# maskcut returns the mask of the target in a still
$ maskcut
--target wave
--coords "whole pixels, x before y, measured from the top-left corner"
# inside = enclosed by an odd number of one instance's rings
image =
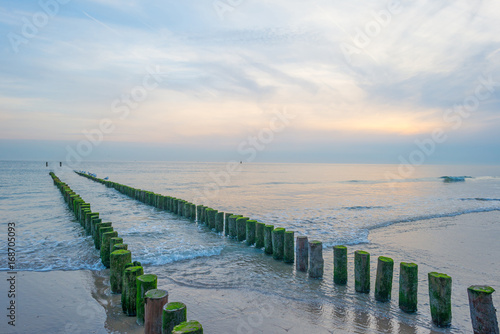
[[[151,252],[143,256],[138,256],[139,260],[142,264],[146,264],[154,266],[159,266],[164,265],[170,263],[193,259],[197,258],[217,256],[221,254],[224,247],[222,246],[218,246],[207,249],[199,250],[186,249],[182,251],[177,252],[173,252],[169,254],[159,254],[155,252]]]
[[[444,180],[442,181],[447,183],[452,182],[465,182],[465,179],[470,178],[470,179],[474,177],[468,176],[441,176],[440,179]]]
[[[500,201],[500,199],[492,198],[462,198],[459,200],[466,201]]]
[[[377,209],[381,209],[386,208],[388,207],[380,206],[352,206],[348,207],[342,207],[342,209],[351,210],[364,210]]]

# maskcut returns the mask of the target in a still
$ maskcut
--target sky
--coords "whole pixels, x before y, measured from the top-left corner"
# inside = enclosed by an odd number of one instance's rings
[[[496,1],[456,1],[208,0],[159,1],[119,0],[43,0],[39,1],[2,1],[0,9],[0,72],[0,160],[65,160],[74,164],[87,160],[116,160],[294,162],[430,164],[500,164],[500,3]]]

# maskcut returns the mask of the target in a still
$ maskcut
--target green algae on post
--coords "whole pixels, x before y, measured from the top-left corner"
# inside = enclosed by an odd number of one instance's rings
[[[139,276],[136,280],[137,287],[136,302],[136,306],[137,322],[140,326],[144,324],[144,314],[145,310],[144,305],[144,301],[146,292],[152,289],[157,289],[157,276],[153,274],[146,274]]]
[[[370,293],[370,254],[365,251],[357,250],[359,251],[355,251],[354,267],[355,275],[355,291],[362,293]]]
[[[383,256],[378,257],[377,270],[375,288],[375,300],[382,302],[386,302],[390,300],[392,291],[393,271],[394,263],[393,259]]]
[[[264,230],[264,252],[269,255],[273,254],[272,234],[273,229],[274,231],[274,226],[272,225],[265,225]]]
[[[215,228],[217,232],[223,232],[224,228],[224,212],[217,212],[215,220],[216,220]]]
[[[256,225],[257,221],[255,220],[247,220],[246,223],[246,244],[249,246],[255,244],[256,229]]]
[[[241,217],[243,217],[240,215],[233,215],[229,216],[229,221],[228,225],[229,231],[229,236],[233,238],[236,238],[237,236],[237,229],[236,220]]]
[[[452,278],[445,274],[434,272],[430,272],[428,275],[429,292],[431,315],[433,323],[439,327],[447,327],[451,325],[452,315],[451,302],[452,282]]]
[[[232,213],[224,213],[224,234],[226,237],[230,235],[229,230],[229,217],[233,215]]]
[[[203,334],[203,328],[201,324],[197,321],[192,320],[190,321],[184,322],[174,327],[172,334]]]
[[[348,275],[347,270],[348,261],[347,252],[347,247],[342,245],[337,245],[333,247],[334,255],[334,283],[339,285],[343,285],[347,284]]]
[[[209,208],[205,211],[207,212],[208,220],[208,225],[210,229],[215,229],[216,223],[215,221],[216,215],[218,211],[211,208]]]
[[[283,259],[284,249],[284,239],[285,229],[283,228],[277,228],[272,231],[272,238],[273,258],[276,260],[281,260]]]
[[[112,238],[111,238],[109,243],[110,247],[110,252],[111,254],[114,250],[114,245],[118,244],[122,244],[123,243],[123,239],[120,237],[114,237]]]
[[[246,221],[250,219],[247,217],[240,217],[236,219],[236,224],[237,240],[240,241],[244,241],[246,238]]]
[[[100,250],[100,247],[102,238],[102,234],[106,232],[113,231],[112,223],[110,222],[103,222],[105,223],[101,223],[96,226],[97,230],[96,237],[94,240],[95,248],[99,250]]]
[[[256,248],[260,249],[264,247],[264,230],[265,224],[261,222],[256,222],[255,242],[255,248]]]
[[[308,237],[306,236],[297,236],[296,241],[296,270],[299,271],[306,272],[308,269],[308,260],[309,262],[308,250],[309,246],[308,241]]]
[[[491,286],[478,285],[474,285],[467,288],[471,318],[474,334],[486,333],[499,334],[499,327],[495,309],[492,298],[492,294],[495,290]]]
[[[147,291],[145,295],[145,314],[144,333],[149,334],[162,333],[162,311],[164,305],[168,303],[168,293],[166,290],[158,289],[152,289]]]
[[[130,263],[132,255],[130,251],[126,250],[118,250],[110,253],[110,277],[111,293],[122,293],[123,273],[125,269],[126,264]]]
[[[121,300],[123,312],[129,316],[136,316],[136,307],[137,289],[136,278],[144,274],[142,266],[134,266],[132,263],[132,266],[128,267],[124,270],[124,275]]]
[[[117,250],[128,250],[128,244],[119,243],[121,244],[116,244],[114,245],[112,250],[110,251],[113,252]]]
[[[162,322],[162,333],[172,333],[173,328],[178,325],[187,320],[187,313],[186,304],[179,302],[171,302],[164,305],[163,309]]]
[[[294,253],[294,231],[285,231],[284,238],[284,248],[283,261],[286,263],[293,263],[294,261],[295,254]]]
[[[118,235],[116,231],[109,231],[111,232],[106,232],[102,234],[101,247],[100,251],[101,261],[106,268],[110,268],[110,239],[117,236]]]
[[[308,274],[310,278],[322,278],[324,271],[324,262],[322,250],[323,248],[322,242],[317,240],[312,240],[314,241],[309,242],[308,250],[309,256],[309,261]]]
[[[399,308],[403,311],[407,313],[412,313],[417,311],[418,299],[418,264],[413,263],[400,262],[399,289]]]

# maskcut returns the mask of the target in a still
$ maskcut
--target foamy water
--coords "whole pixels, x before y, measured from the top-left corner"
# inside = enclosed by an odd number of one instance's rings
[[[370,242],[370,232],[388,226],[416,222],[435,217],[452,217],[466,213],[500,211],[500,173],[496,167],[462,166],[426,166],[418,169],[406,179],[386,179],[387,173],[397,173],[397,165],[243,164],[239,172],[229,178],[224,173],[227,165],[220,163],[95,163],[82,164],[79,168],[130,186],[180,198],[227,212],[244,215],[324,242],[325,248],[337,244],[348,244],[351,250]],[[104,186],[77,175],[71,169],[53,164],[48,169],[43,162],[0,162],[0,196],[2,229],[6,231],[7,222],[17,222],[17,270],[54,270],[103,269],[91,238],[86,236],[68,209],[48,173],[53,171],[99,213],[103,221],[111,221],[115,229],[128,245],[134,257],[163,279],[194,287],[213,288],[249,289],[297,300],[315,299],[326,305],[352,304],[354,310],[369,310],[375,314],[426,328],[430,328],[428,311],[415,317],[400,313],[395,302],[380,308],[367,296],[361,296],[348,289],[341,291],[328,279],[312,282],[300,273],[295,273],[292,266],[277,262],[263,255],[262,251],[228,239],[194,223],[140,203]],[[455,305],[461,318],[448,332],[457,334],[467,328],[467,305],[461,302]],[[325,251],[325,276],[332,271],[330,251]],[[444,182],[443,176],[469,176],[460,182]],[[6,244],[1,243],[0,252],[6,252]]]

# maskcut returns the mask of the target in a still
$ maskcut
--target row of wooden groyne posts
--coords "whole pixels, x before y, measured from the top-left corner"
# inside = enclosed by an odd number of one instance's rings
[[[172,213],[207,226],[216,232],[258,248],[263,248],[265,254],[272,255],[275,260],[294,263],[297,270],[307,272],[310,278],[319,279],[323,278],[323,246],[321,241],[310,240],[305,236],[294,237],[294,232],[262,223],[236,214],[222,212],[203,205],[199,205],[171,196],[167,196],[102,179],[84,172],[75,172],[79,175],[103,184],[141,202]],[[498,323],[491,295],[495,290],[489,286],[475,285],[467,288],[472,324],[475,333],[493,333],[499,334]],[[445,274],[430,271],[428,275],[429,300],[432,322],[439,327],[450,327],[452,318],[451,301],[452,278]],[[417,311],[418,279],[418,264],[401,262],[400,266],[399,281],[399,306],[402,311],[412,313]],[[382,302],[391,301],[394,262],[390,257],[378,256],[375,284],[375,300]],[[370,293],[370,256],[368,252],[357,250],[354,254],[354,267],[355,291],[361,293]],[[334,263],[333,279],[335,284],[342,285],[347,284],[348,274],[348,256],[347,247],[339,245],[333,247]],[[90,210],[83,214],[93,216]]]

